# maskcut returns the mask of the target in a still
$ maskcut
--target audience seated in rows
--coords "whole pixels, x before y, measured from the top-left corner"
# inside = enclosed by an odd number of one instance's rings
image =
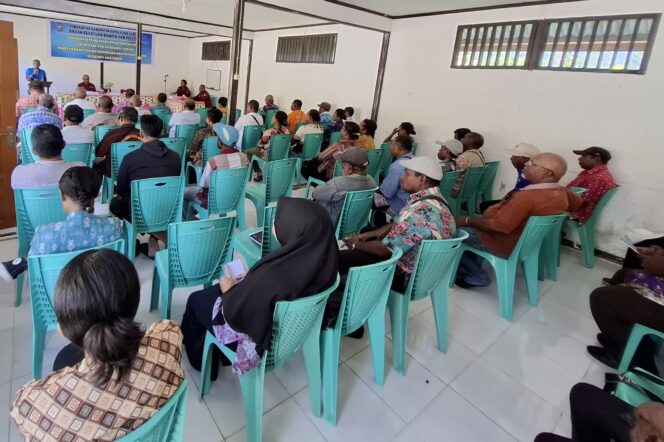
[[[271,126],[264,131],[256,146],[245,150],[249,162],[251,163],[252,157],[256,155],[265,160],[269,159],[270,140],[273,135],[284,135],[289,134],[288,125],[288,117],[286,113],[282,111],[276,111],[272,117]],[[262,181],[262,172],[256,163],[254,163],[254,170],[257,174],[255,181],[259,182]]]
[[[25,108],[33,108],[39,106],[39,97],[44,94],[45,91],[41,81],[33,81],[35,80],[29,82],[28,91],[28,95],[22,97],[17,100],[16,105],[16,117],[20,118],[23,113]]]
[[[236,121],[235,126],[239,134],[239,139],[237,145],[237,149],[242,151],[243,149],[244,143],[243,139],[244,135],[244,126],[263,126],[263,118],[258,112],[259,105],[258,101],[254,100],[250,100],[247,105],[245,115],[242,116]],[[256,147],[254,146],[248,146],[251,147]]]
[[[273,233],[281,247],[267,254],[250,269],[244,278],[239,282],[227,277],[222,277],[219,284],[191,294],[188,299],[181,326],[189,362],[197,370],[201,369],[203,346],[206,334],[210,332],[224,345],[237,345],[237,357],[232,369],[239,374],[245,373],[259,364],[264,353],[270,347],[272,335],[272,320],[276,303],[281,300],[291,301],[316,294],[332,286],[337,278],[339,252],[333,226],[327,211],[316,203],[304,199],[281,197],[278,202],[273,229]],[[212,357],[212,379],[216,379],[219,357]]]
[[[302,120],[302,125],[297,129],[292,137],[292,144],[293,148],[291,152],[296,155],[301,155],[304,139],[307,134],[312,134],[323,133],[323,128],[320,122],[320,115],[318,111],[312,108],[304,117]]]
[[[97,163],[97,168],[107,177],[111,177],[111,147],[113,143],[128,141],[141,141],[140,131],[135,126],[138,121],[138,112],[132,107],[125,107],[120,112],[118,116],[119,127],[108,131],[97,147],[96,152],[96,157],[103,159]]]
[[[205,138],[212,136],[216,136],[213,127],[215,124],[220,123],[223,116],[221,112],[216,108],[210,108],[207,113],[206,122],[206,126],[197,130],[193,138],[190,146],[189,155],[193,164],[196,165],[200,165],[202,157],[202,145]]]
[[[210,185],[211,174],[214,170],[225,169],[235,169],[249,165],[247,157],[244,153],[238,151],[235,146],[238,141],[239,137],[238,131],[232,126],[219,123],[215,123],[212,128],[218,139],[217,144],[221,152],[219,154],[209,158],[202,174],[201,179],[197,186],[188,186],[185,190],[185,199],[199,203],[203,208],[207,208],[208,200],[208,192]]]
[[[330,146],[318,154],[316,158],[310,163],[310,174],[320,179],[327,181],[333,177],[335,168],[336,162],[346,150],[355,145],[359,135],[359,126],[353,122],[346,122],[341,129],[341,139]],[[316,169],[312,170],[314,166]]]
[[[82,77],[82,82],[78,83],[77,87],[82,88],[83,88],[87,91],[92,92],[96,92],[96,86],[92,83],[90,82],[90,78],[88,74],[84,74]]]
[[[265,114],[266,116],[267,111],[272,110],[279,110],[279,107],[274,103],[274,99],[273,95],[267,95],[265,98],[265,104],[260,109],[264,116]]]
[[[33,152],[39,156],[39,161],[34,163],[17,165],[14,169],[11,176],[11,186],[13,190],[20,189],[48,187],[57,187],[62,176],[65,171],[74,166],[85,166],[80,162],[65,162],[61,155],[65,145],[62,133],[58,127],[50,124],[42,124],[37,126],[33,129],[31,137]]]
[[[362,149],[369,150],[375,148],[375,142],[374,138],[377,127],[376,122],[370,119],[365,119],[360,122],[359,127],[360,131],[360,135],[356,143],[356,146]],[[346,119],[346,121],[351,121],[353,120]]]
[[[64,109],[71,105],[77,105],[83,109],[88,109],[95,110],[95,105],[91,102],[87,100],[87,96],[86,89],[82,87],[78,87],[74,93],[74,99],[65,104]]]
[[[182,79],[180,83],[180,85],[177,89],[175,93],[178,97],[182,97],[189,98],[191,94],[189,89],[187,85],[187,81],[183,79]]]
[[[65,108],[64,113],[64,125],[62,132],[63,137],[66,144],[93,143],[94,139],[92,130],[81,126],[81,124],[84,118],[84,110],[77,105],[72,105]]]
[[[211,106],[211,97],[209,93],[207,91],[205,85],[201,84],[200,86],[199,84],[199,93],[191,99],[195,101],[202,101],[205,103],[204,106],[206,108],[210,108]]]
[[[439,159],[441,168],[443,173],[456,170],[456,159],[463,151],[463,146],[461,142],[455,139],[449,139],[445,141],[436,140],[436,144],[441,145],[436,157]]]
[[[355,111],[353,107],[347,106],[349,107],[345,107],[344,110],[346,114],[346,121],[350,121],[354,122],[354,115]]]
[[[508,257],[511,253],[528,221],[530,216],[541,216],[554,215],[577,210],[581,205],[581,198],[558,183],[567,171],[566,161],[558,155],[550,153],[542,153],[531,158],[525,166],[524,175],[530,184],[512,195],[509,199],[504,200],[486,210],[481,218],[457,217],[456,226],[464,228],[470,235],[465,243],[477,249],[488,251],[501,257]],[[490,285],[490,279],[475,255],[465,252],[459,265],[456,282],[460,287],[485,286]]]
[[[165,93],[159,93],[157,96],[157,104],[156,104],[151,107],[151,111],[153,112],[156,110],[161,110],[168,111],[169,114],[172,110],[167,106],[166,102],[168,97]]]
[[[318,106],[318,111],[320,115],[320,125],[328,125],[332,124],[332,116],[330,113],[331,108],[331,104],[327,102],[323,101]]]
[[[38,105],[37,109],[31,112],[23,114],[18,120],[17,131],[20,135],[20,131],[31,129],[42,124],[50,124],[55,126],[60,129],[62,128],[62,120],[54,112],[56,104],[53,96],[46,94],[42,94],[38,100]]]
[[[408,122],[402,122],[398,127],[393,129],[391,133],[385,139],[382,143],[387,143],[393,141],[399,136],[406,136],[410,138],[414,143],[414,135],[416,135],[416,132],[412,123]]]
[[[131,99],[135,94],[135,93],[134,89],[129,88],[124,91],[124,100],[120,103],[118,104],[117,109],[120,110],[124,108],[125,107],[131,107]]]
[[[109,125],[116,125],[118,117],[117,114],[113,113],[113,103],[110,96],[102,96],[98,98],[97,107],[97,111],[83,120],[82,127],[91,128],[98,126]]]
[[[220,97],[217,102],[217,106],[215,107],[221,111],[224,116],[227,116],[229,110],[228,109],[228,101],[227,97]]]
[[[72,342],[56,356],[55,372],[41,379],[31,381],[19,391],[10,413],[25,440],[115,440],[138,428],[149,419],[173,396],[185,375],[181,362],[182,333],[176,323],[169,321],[159,321],[144,331],[135,319],[140,299],[140,284],[137,272],[132,262],[118,252],[104,249],[86,251],[73,259],[62,271],[56,288],[53,306],[58,321],[60,333]],[[82,412],[82,404],[90,404],[92,391],[95,399],[90,413]]]
[[[200,120],[200,115],[195,112],[195,103],[192,99],[187,99],[184,104],[184,110],[173,114],[169,122],[169,137],[175,137],[176,127],[177,125],[194,124],[199,125],[201,121]]]
[[[390,153],[395,160],[390,166],[384,179],[376,196],[374,205],[377,212],[375,215],[375,226],[379,227],[385,224],[385,217],[384,213],[394,216],[398,214],[406,204],[409,194],[401,188],[401,178],[405,172],[402,160],[411,159],[415,156],[412,153],[412,139],[407,135],[399,135],[390,143]]]
[[[47,254],[70,252],[104,245],[122,238],[123,232],[123,225],[122,221],[114,217],[94,215],[94,200],[98,196],[101,185],[101,177],[93,169],[83,166],[74,166],[68,168],[62,175],[59,181],[59,186],[62,196],[62,204],[66,217],[63,221],[37,226],[27,256]],[[19,274],[27,269],[27,260],[24,256],[11,261],[3,262],[0,268],[0,277],[8,282],[17,278]]]
[[[150,115],[152,113],[148,110],[143,108],[143,103],[140,96],[139,95],[135,95],[130,98],[130,103],[132,108],[133,107],[138,112],[138,116],[146,115]]]
[[[577,212],[571,214],[571,218],[577,221],[581,224],[585,223],[592,215],[594,209],[603,195],[609,190],[616,187],[617,185],[607,165],[611,158],[611,154],[607,150],[600,147],[590,147],[583,150],[573,150],[575,154],[580,155],[579,164],[583,170],[577,177],[568,184],[568,187],[580,187],[588,190],[582,194],[583,204]]]
[[[289,131],[291,135],[295,134],[297,128],[297,124],[304,122],[305,117],[305,113],[301,109],[303,104],[301,100],[295,99],[291,105],[291,111],[288,115],[288,121]]]
[[[343,128],[344,122],[346,119],[345,111],[342,108],[336,109],[332,115],[332,119],[328,126],[324,130],[324,137],[323,146],[325,147],[329,144],[329,140],[332,133],[340,131]]]
[[[366,168],[369,162],[366,151],[354,147],[350,147],[340,156],[343,176],[333,178],[325,183],[314,188],[312,194],[312,198],[329,212],[332,221],[335,227],[343,207],[345,197],[348,192],[367,190],[376,188],[376,184],[372,177],[366,174]]]

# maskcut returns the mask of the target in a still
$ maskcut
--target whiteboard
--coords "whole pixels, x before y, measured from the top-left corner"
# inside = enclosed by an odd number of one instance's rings
[[[221,70],[207,69],[206,72],[206,77],[205,84],[207,89],[216,90],[220,90],[221,82]]]

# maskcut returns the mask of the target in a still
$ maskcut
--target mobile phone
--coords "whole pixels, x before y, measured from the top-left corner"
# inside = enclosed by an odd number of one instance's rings
[[[246,275],[246,271],[243,265],[241,260],[238,259],[231,262],[223,265],[224,275],[237,281],[241,281]]]
[[[630,249],[635,252],[635,253],[640,255],[641,253],[634,245],[630,244],[627,242],[623,240],[623,241],[627,246]]]

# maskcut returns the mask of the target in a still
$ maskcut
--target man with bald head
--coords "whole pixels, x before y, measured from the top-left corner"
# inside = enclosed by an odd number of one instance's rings
[[[463,227],[470,235],[466,242],[469,246],[503,257],[508,257],[516,244],[530,216],[545,216],[577,211],[583,200],[570,190],[560,185],[559,181],[568,169],[565,159],[553,153],[542,153],[532,157],[525,165],[523,173],[525,178],[530,184],[485,211],[482,218],[456,217],[456,227]],[[462,256],[457,275],[456,284],[462,287],[485,286],[490,285],[490,278],[473,255],[466,253]]]
[[[131,106],[137,110],[139,117],[143,115],[151,115],[150,111],[142,108],[143,103],[140,96],[139,95],[135,95],[130,98],[130,102]]]
[[[113,104],[111,97],[106,95],[99,97],[97,104],[97,112],[85,118],[81,126],[88,128],[92,128],[96,126],[107,125],[117,125],[117,115],[112,112]]]
[[[96,92],[96,87],[92,82],[91,84],[89,75],[85,74],[82,77],[82,82],[78,83],[77,87],[81,87],[90,92]]]
[[[65,110],[68,105],[77,105],[83,109],[88,109],[95,110],[95,105],[91,102],[86,99],[87,95],[86,89],[82,87],[78,87],[74,93],[75,99],[69,102],[65,106]]]

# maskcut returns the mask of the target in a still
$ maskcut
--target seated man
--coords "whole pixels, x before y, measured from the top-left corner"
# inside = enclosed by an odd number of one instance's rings
[[[390,148],[390,152],[395,160],[390,166],[377,194],[375,200],[376,215],[374,223],[377,228],[385,224],[385,212],[393,216],[399,213],[406,204],[408,197],[408,193],[401,188],[401,178],[404,174],[404,167],[401,160],[411,159],[415,156],[412,153],[412,139],[408,136],[399,135],[396,139],[391,142]]]
[[[240,117],[236,122],[234,127],[236,128],[239,134],[239,139],[237,143],[237,149],[241,151],[247,148],[254,147],[256,146],[244,146],[244,126],[263,126],[263,117],[258,113],[259,103],[255,100],[250,100],[247,105],[246,114]]]
[[[190,97],[190,91],[188,88],[186,79],[182,79],[179,86],[174,94],[180,97],[186,97],[186,98]]]
[[[97,111],[83,120],[82,127],[91,128],[98,126],[111,125],[117,125],[117,114],[112,112],[113,106],[112,100],[110,96],[100,96],[97,105]]]
[[[291,113],[288,114],[288,123],[289,131],[291,135],[295,134],[297,128],[297,124],[304,122],[305,115],[301,108],[303,103],[300,99],[295,99],[291,105]]]
[[[336,177],[324,184],[320,185],[313,189],[312,198],[326,209],[330,214],[333,224],[336,225],[343,206],[346,193],[356,191],[373,189],[377,186],[372,177],[366,174],[366,168],[369,162],[366,151],[358,148],[351,147],[341,155],[341,160],[343,176]]]
[[[480,167],[485,165],[485,159],[480,150],[484,143],[484,139],[481,134],[474,132],[469,132],[460,140],[463,146],[463,153],[457,156],[455,163],[457,170],[466,170],[472,167]],[[462,172],[453,185],[452,196],[456,198],[462,187],[465,176],[465,172]]]
[[[45,92],[42,83],[39,81],[30,81],[28,90],[29,94],[26,96],[19,98],[16,104],[16,117],[20,118],[25,108],[30,108],[39,106],[39,97]]]
[[[200,124],[200,115],[195,112],[195,103],[192,99],[187,99],[184,104],[184,110],[173,114],[169,122],[169,137],[175,137],[176,127],[177,125],[186,124]]]
[[[119,114],[118,121],[121,127],[108,131],[97,147],[96,154],[96,158],[103,158],[103,161],[99,162],[97,166],[100,171],[107,177],[111,177],[111,147],[113,143],[127,141],[142,141],[141,134],[135,127],[138,120],[138,112],[132,107],[126,107],[121,110]]]
[[[167,110],[170,114],[171,110],[166,103],[168,98],[166,94],[162,92],[157,95],[157,104],[153,105],[151,109],[154,113],[155,110]]]
[[[82,82],[77,85],[77,87],[81,87],[88,91],[92,92],[96,92],[96,88],[94,84],[90,82],[90,78],[89,75],[85,74],[82,77]]]
[[[559,185],[559,181],[567,169],[566,161],[558,155],[551,153],[542,153],[531,158],[524,168],[524,175],[530,184],[512,195],[509,199],[504,200],[486,210],[481,218],[459,217],[455,220],[457,227],[463,227],[470,235],[466,242],[469,246],[503,257],[508,257],[511,253],[528,221],[530,216],[549,216],[577,210],[581,205],[581,198],[568,189]],[[473,254],[464,253],[459,264],[456,282],[460,287],[485,286],[490,285],[490,279]]]
[[[131,182],[135,180],[160,177],[179,176],[181,172],[181,158],[175,151],[169,149],[159,138],[164,125],[159,117],[151,115],[145,115],[140,118],[141,128],[140,132],[143,142],[140,148],[127,154],[122,161],[118,173],[116,189],[116,194],[111,201],[110,209],[113,214],[122,219],[131,219],[130,205],[131,199]],[[134,110],[136,109],[123,109],[123,111]]]
[[[205,103],[205,107],[208,108],[212,107],[211,106],[211,97],[209,93],[207,91],[205,85],[201,84],[200,86],[199,84],[199,93],[191,99],[195,101],[202,101]]]
[[[573,150],[575,154],[580,155],[579,164],[583,170],[578,176],[567,185],[568,188],[575,187],[579,187],[589,189],[581,195],[583,203],[580,209],[576,212],[571,214],[570,218],[575,220],[582,224],[586,222],[592,215],[594,210],[602,196],[610,189],[618,187],[607,165],[611,158],[611,154],[607,150],[600,147],[590,147],[583,150]]]
[[[86,89],[82,87],[78,87],[74,93],[75,99],[65,104],[64,109],[71,105],[77,105],[83,109],[88,109],[95,110],[95,105],[91,102],[86,99],[87,96]]]
[[[331,104],[327,102],[322,102],[317,106],[319,107],[318,111],[320,115],[320,124],[324,125],[331,124],[332,122],[332,116],[330,112],[331,108]]]
[[[437,154],[443,173],[456,170],[456,166],[455,162],[457,157],[463,152],[463,146],[461,142],[455,139],[450,139],[443,141],[437,140],[436,144],[441,145]]]
[[[344,109],[346,116],[346,120],[344,121],[349,121],[354,122],[354,113],[355,111],[353,107],[347,106],[349,107],[345,107]]]
[[[83,120],[84,115],[83,110],[77,105],[72,105],[65,108],[64,115],[64,125],[62,132],[63,137],[66,144],[93,143],[93,133],[91,129],[82,127],[80,124]]]
[[[239,138],[239,132],[232,126],[220,123],[216,123],[211,127],[218,138],[217,144],[221,152],[208,160],[198,185],[188,186],[185,190],[185,199],[189,201],[194,201],[201,205],[202,208],[207,208],[208,202],[208,190],[210,186],[211,175],[214,170],[225,169],[234,169],[247,166],[249,163],[247,157],[244,153],[239,152],[235,146]]]
[[[205,138],[217,135],[213,129],[214,125],[221,122],[223,115],[219,109],[215,108],[210,108],[207,113],[206,126],[197,130],[193,138],[190,146],[189,155],[194,165],[199,165],[202,157],[202,144]]]
[[[151,115],[150,111],[146,109],[143,109],[143,103],[139,95],[135,95],[130,98],[130,102],[131,106],[138,112],[139,119],[141,115]]]
[[[62,159],[61,154],[65,146],[65,142],[60,129],[50,124],[42,124],[35,127],[32,132],[31,139],[34,153],[39,156],[39,160],[34,163],[17,165],[14,169],[11,176],[11,185],[12,189],[20,189],[50,187],[56,187],[65,171],[74,166],[86,166],[80,162],[66,162]]]
[[[46,94],[42,94],[39,98],[37,110],[21,115],[18,121],[17,134],[19,134],[23,130],[31,129],[39,125],[46,124],[53,125],[60,129],[62,128],[62,120],[54,113],[55,103],[53,96]]]
[[[265,115],[268,110],[277,110],[280,108],[274,103],[274,99],[273,95],[267,95],[265,98],[265,104],[261,109],[264,115]]]

